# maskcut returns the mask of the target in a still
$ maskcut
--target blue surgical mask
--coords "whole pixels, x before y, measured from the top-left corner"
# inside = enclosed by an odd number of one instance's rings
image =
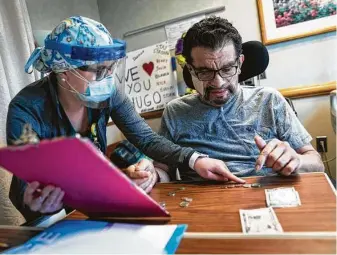
[[[82,101],[84,105],[90,108],[104,108],[108,106],[108,104],[102,104],[105,102],[116,92],[115,78],[114,76],[110,76],[98,81],[86,81],[88,82],[88,86],[85,93],[81,93],[74,89],[72,85],[67,82],[68,85],[72,88],[72,92],[75,93],[78,98],[78,99]]]
[[[114,77],[110,76],[100,81],[92,81],[88,83],[87,91],[83,94],[79,93],[77,93],[77,95],[81,101],[99,103],[104,101],[111,97],[111,96],[115,89],[116,88],[114,82]]]

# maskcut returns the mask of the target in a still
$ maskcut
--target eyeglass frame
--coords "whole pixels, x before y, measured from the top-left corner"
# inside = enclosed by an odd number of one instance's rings
[[[190,67],[189,70],[193,72],[190,73],[195,76],[195,77],[201,81],[210,81],[214,80],[214,79],[217,73],[221,78],[230,78],[234,76],[238,73],[238,69],[239,67],[241,68],[239,63],[236,62],[239,60],[240,56],[238,56],[235,60],[235,62],[238,64],[236,65],[224,67],[221,68],[216,70],[210,69],[207,71],[195,71],[196,67],[192,66],[194,65],[192,64],[187,63],[187,66]],[[220,73],[221,70],[225,68],[232,68],[234,67],[235,69],[235,73],[232,75],[223,77]],[[199,74],[204,72],[213,72],[213,77],[210,79],[205,80],[198,77],[198,73]]]
[[[112,68],[115,66],[116,62],[113,62],[109,67],[102,65],[104,66],[95,67],[97,68],[92,67],[89,65],[78,67],[79,70],[89,72],[96,73],[96,81],[100,81],[109,76],[106,75],[112,70]],[[100,74],[98,73],[101,72]],[[98,77],[100,78],[97,78]]]

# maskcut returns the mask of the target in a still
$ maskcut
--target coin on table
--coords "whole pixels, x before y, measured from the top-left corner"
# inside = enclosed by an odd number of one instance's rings
[[[236,186],[234,185],[228,185],[228,188],[234,188]]]
[[[254,183],[250,185],[252,186],[250,187],[256,188],[260,188],[262,185],[258,183]]]
[[[189,206],[189,202],[183,201],[182,202],[181,201],[179,205],[181,206],[179,207],[188,207]]]
[[[243,185],[241,184],[235,184],[235,187],[241,187]]]
[[[243,184],[243,187],[246,188],[251,188],[251,184],[245,183],[247,184]]]
[[[178,190],[185,190],[185,187],[179,187]]]
[[[229,187],[225,186],[221,186],[221,189],[227,189]]]
[[[182,197],[181,200],[188,202],[192,202],[194,200],[192,198],[186,197]]]
[[[170,192],[169,191],[168,196],[175,196],[175,192]]]
[[[161,202],[159,203],[161,207],[166,208],[166,203],[165,202]]]

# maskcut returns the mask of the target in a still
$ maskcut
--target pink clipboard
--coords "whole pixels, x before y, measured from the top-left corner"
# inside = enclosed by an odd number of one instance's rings
[[[91,215],[95,215],[135,217],[166,217],[170,214],[149,196],[132,182],[100,152],[96,148],[89,140],[76,138],[58,138],[60,139],[46,140],[34,145],[12,146],[0,149],[0,167],[4,168],[20,178],[28,182],[37,181],[45,185],[50,184],[60,187],[65,192],[64,203],[69,206],[82,212]]]

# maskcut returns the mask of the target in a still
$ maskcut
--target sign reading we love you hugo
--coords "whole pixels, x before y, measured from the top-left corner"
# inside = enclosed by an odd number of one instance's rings
[[[128,53],[126,61],[125,86],[125,92],[133,103],[136,110],[140,113],[158,110],[159,109],[163,109],[168,102],[177,97],[177,89],[172,72],[171,59],[168,42],[164,42]]]

